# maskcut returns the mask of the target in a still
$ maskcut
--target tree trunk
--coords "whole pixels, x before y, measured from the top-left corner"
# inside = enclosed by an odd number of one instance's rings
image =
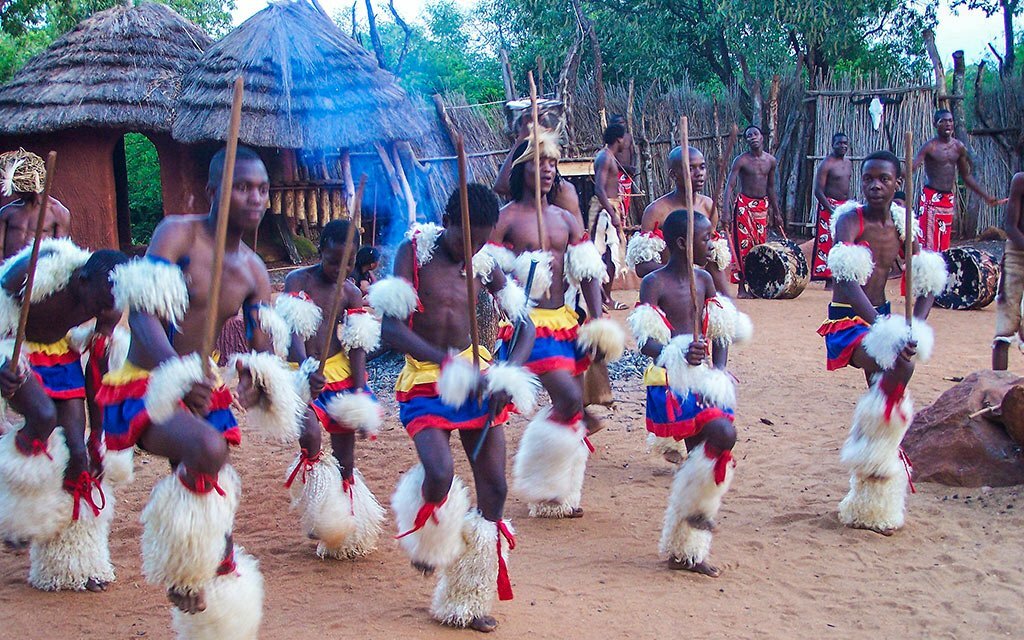
[[[383,69],[388,70],[389,68],[386,60],[384,48],[376,23],[375,17],[371,0],[365,0],[371,41],[372,46],[379,66]]]
[[[578,32],[573,42],[566,53],[559,75],[557,91],[558,98],[562,103],[566,125],[567,145],[572,155],[578,155],[574,120],[574,106],[579,67],[581,62],[582,38],[582,33]]]
[[[501,61],[502,71],[502,76],[504,87],[506,101],[511,101],[516,99],[517,97],[513,74],[512,73],[507,50],[502,47],[499,52]]]
[[[1000,71],[1001,76],[1006,77],[1012,75],[1015,65],[1015,36],[1014,31],[1013,16],[1019,4],[1019,0],[1001,0],[1003,10],[1004,44],[1005,53],[1004,54],[1003,65]]]
[[[969,162],[973,165],[976,158],[970,144],[966,128],[964,103],[965,95],[965,69],[964,53],[961,49],[952,54],[954,62],[952,82],[952,96],[949,101],[954,120],[954,136],[966,146]],[[965,214],[961,231],[963,237],[973,237],[978,231],[977,226],[980,218],[981,198],[972,192],[967,199]]]
[[[928,55],[932,63],[935,80],[935,88],[938,104],[942,106],[945,96],[945,73],[941,58],[936,45],[934,33],[931,29],[926,29],[923,33],[923,37]]]

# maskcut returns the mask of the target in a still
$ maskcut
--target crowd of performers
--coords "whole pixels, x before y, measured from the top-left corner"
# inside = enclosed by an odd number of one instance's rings
[[[667,160],[676,188],[646,207],[640,231],[621,247],[624,193],[610,197],[630,161],[621,157],[625,128],[615,121],[607,128],[588,231],[574,189],[558,176],[559,145],[554,133],[523,128],[494,188],[468,184],[469,229],[463,229],[458,191],[452,195],[440,224],[415,224],[395,253],[391,276],[351,278],[349,222],[333,220],[321,232],[318,264],[289,273],[283,293],[273,297],[266,265],[240,238],[256,229],[267,207],[269,180],[263,163],[254,151],[239,147],[230,199],[222,282],[217,299],[211,299],[217,215],[167,217],[158,225],[145,257],[130,259],[119,251],[86,251],[67,238],[67,210],[54,205],[45,230],[27,320],[25,353],[16,367],[0,367],[0,393],[17,419],[0,440],[0,533],[10,545],[30,545],[29,583],[42,590],[104,590],[115,577],[107,541],[118,489],[132,480],[134,448],[168,459],[170,472],[156,483],[142,514],[142,570],[147,581],[167,589],[175,631],[184,638],[254,637],[260,624],[263,589],[257,561],[231,535],[241,487],[229,455],[242,436],[232,407],[244,407],[248,429],[296,446],[296,458],[283,473],[302,532],[314,540],[321,558],[354,559],[377,548],[387,513],[354,465],[356,440],[377,435],[383,415],[367,383],[367,354],[384,345],[406,357],[393,392],[420,462],[401,476],[391,498],[395,537],[417,571],[438,577],[430,613],[443,624],[490,632],[494,601],[513,598],[507,559],[517,540],[503,509],[509,489],[528,503],[530,517],[579,518],[591,438],[602,426],[584,405],[581,377],[592,363],[616,360],[624,350],[625,331],[607,315],[609,295],[601,290],[619,269],[631,268],[642,280],[638,303],[626,321],[641,353],[652,358],[644,376],[648,444],[676,466],[658,548],[670,567],[716,576],[710,553],[716,516],[735,472],[736,381],[728,372],[729,350],[752,336],[752,323],[730,300],[731,284],[745,294],[742,257],[782,221],[774,188],[775,160],[763,150],[761,131],[751,126],[744,134],[750,149],[734,161],[723,212],[703,193],[707,167],[700,150],[673,148]],[[899,447],[914,412],[907,388],[917,361],[927,359],[934,339],[924,320],[946,281],[945,263],[936,252],[948,226],[928,195],[922,247],[913,246],[913,324],[890,312],[884,286],[910,232],[896,199],[902,164],[889,152],[872,153],[863,162],[859,200],[851,200],[846,136],[836,135],[834,153],[821,167],[816,194],[823,219],[824,268],[834,282],[833,301],[819,332],[825,339],[829,370],[851,365],[864,371],[868,390],[858,403],[842,458],[851,470],[850,491],[838,508],[843,523],[888,534],[903,525],[909,466]],[[0,316],[8,361],[18,324],[43,176],[39,159],[21,150],[1,157],[6,193],[19,198],[0,212],[5,260],[0,268]],[[233,356],[225,369],[199,361],[204,323],[211,313],[218,329],[241,312],[251,352]],[[494,354],[473,343],[465,288],[469,276],[490,293],[501,318]],[[966,173],[945,115],[939,112],[937,137],[920,151],[933,191],[946,187],[949,166]],[[514,411],[528,418],[507,482],[505,425]],[[475,497],[455,473],[449,435],[455,431],[471,464]],[[217,203],[224,150],[210,162],[208,194]],[[335,298],[342,311],[334,327],[326,321]],[[544,197],[539,215],[534,200],[537,188]],[[551,405],[537,407],[542,387]]]

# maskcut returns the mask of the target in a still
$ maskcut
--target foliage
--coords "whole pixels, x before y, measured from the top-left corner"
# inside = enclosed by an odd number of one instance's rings
[[[148,243],[153,231],[162,218],[163,209],[159,162],[156,149],[152,142],[142,134],[128,132],[124,137],[128,188],[128,197],[133,244],[144,244]]]

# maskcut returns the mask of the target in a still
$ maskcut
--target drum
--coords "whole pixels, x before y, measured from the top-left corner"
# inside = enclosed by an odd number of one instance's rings
[[[803,292],[809,281],[809,271],[806,259],[799,246],[788,240],[782,241],[771,241],[754,247],[745,258],[746,281],[750,290],[755,296],[765,299],[794,299]]]
[[[942,308],[959,310],[980,309],[992,303],[997,293],[1000,268],[993,256],[985,251],[970,247],[955,247],[942,252],[949,274],[946,292],[936,297],[935,304]]]

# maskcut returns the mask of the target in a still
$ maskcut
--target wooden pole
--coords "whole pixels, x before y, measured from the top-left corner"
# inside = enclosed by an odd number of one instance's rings
[[[533,128],[532,135],[532,142],[534,149],[533,165],[534,163],[535,202],[539,239],[539,243],[542,250],[547,251],[547,242],[543,214],[544,209],[542,199],[540,161],[541,163],[539,112],[537,97],[537,88],[531,71],[527,73],[530,90],[531,106]]]
[[[473,253],[472,246],[470,216],[468,198],[468,184],[466,160],[463,136],[459,134],[456,141],[456,150],[458,157],[458,167],[464,260],[466,278],[468,313],[470,320],[473,364],[475,369],[479,371],[479,325],[476,312],[476,296],[474,286]]]
[[[328,327],[321,344],[320,358],[318,373],[323,374],[334,335],[338,317],[341,311],[341,305],[344,298],[343,292],[350,260],[352,256],[356,232],[361,222],[361,204],[367,178],[366,174],[362,174],[356,192],[353,210],[349,219],[349,226],[347,230],[341,265],[335,284],[335,288],[327,318],[326,327]]]
[[[684,200],[687,212],[688,225],[687,230],[687,243],[686,252],[691,301],[694,311],[694,335],[696,336],[701,326],[700,310],[695,280],[695,272],[693,258],[694,220],[692,184],[690,169],[689,139],[688,130],[688,120],[687,116],[681,116],[679,126],[679,135],[683,159],[684,185]]]
[[[731,128],[729,137],[724,152],[721,152],[719,160],[718,173],[714,192],[711,197],[715,200],[715,207],[718,212],[720,218],[725,205],[724,201],[724,188],[729,168],[728,165],[730,157],[733,153],[738,136],[738,126],[734,123]],[[719,141],[719,149],[721,149],[721,144]]]
[[[204,374],[209,377],[213,372],[210,361],[217,335],[218,314],[227,230],[239,133],[244,85],[243,79],[239,75],[234,82],[232,104],[227,135],[225,159],[219,193],[213,263],[207,313],[200,353]]]
[[[31,254],[22,295],[22,302],[16,336],[9,367],[11,373],[16,373],[25,337],[36,270],[49,201],[50,193],[53,181],[56,163],[56,151],[50,151],[47,156],[45,164],[46,176],[37,218]]]
[[[908,131],[904,136],[906,176],[905,180],[906,208],[904,248],[905,262],[905,317],[907,325],[911,325],[914,305],[912,261],[913,244],[915,235],[915,222],[913,214],[913,163],[914,153],[912,132]]]

